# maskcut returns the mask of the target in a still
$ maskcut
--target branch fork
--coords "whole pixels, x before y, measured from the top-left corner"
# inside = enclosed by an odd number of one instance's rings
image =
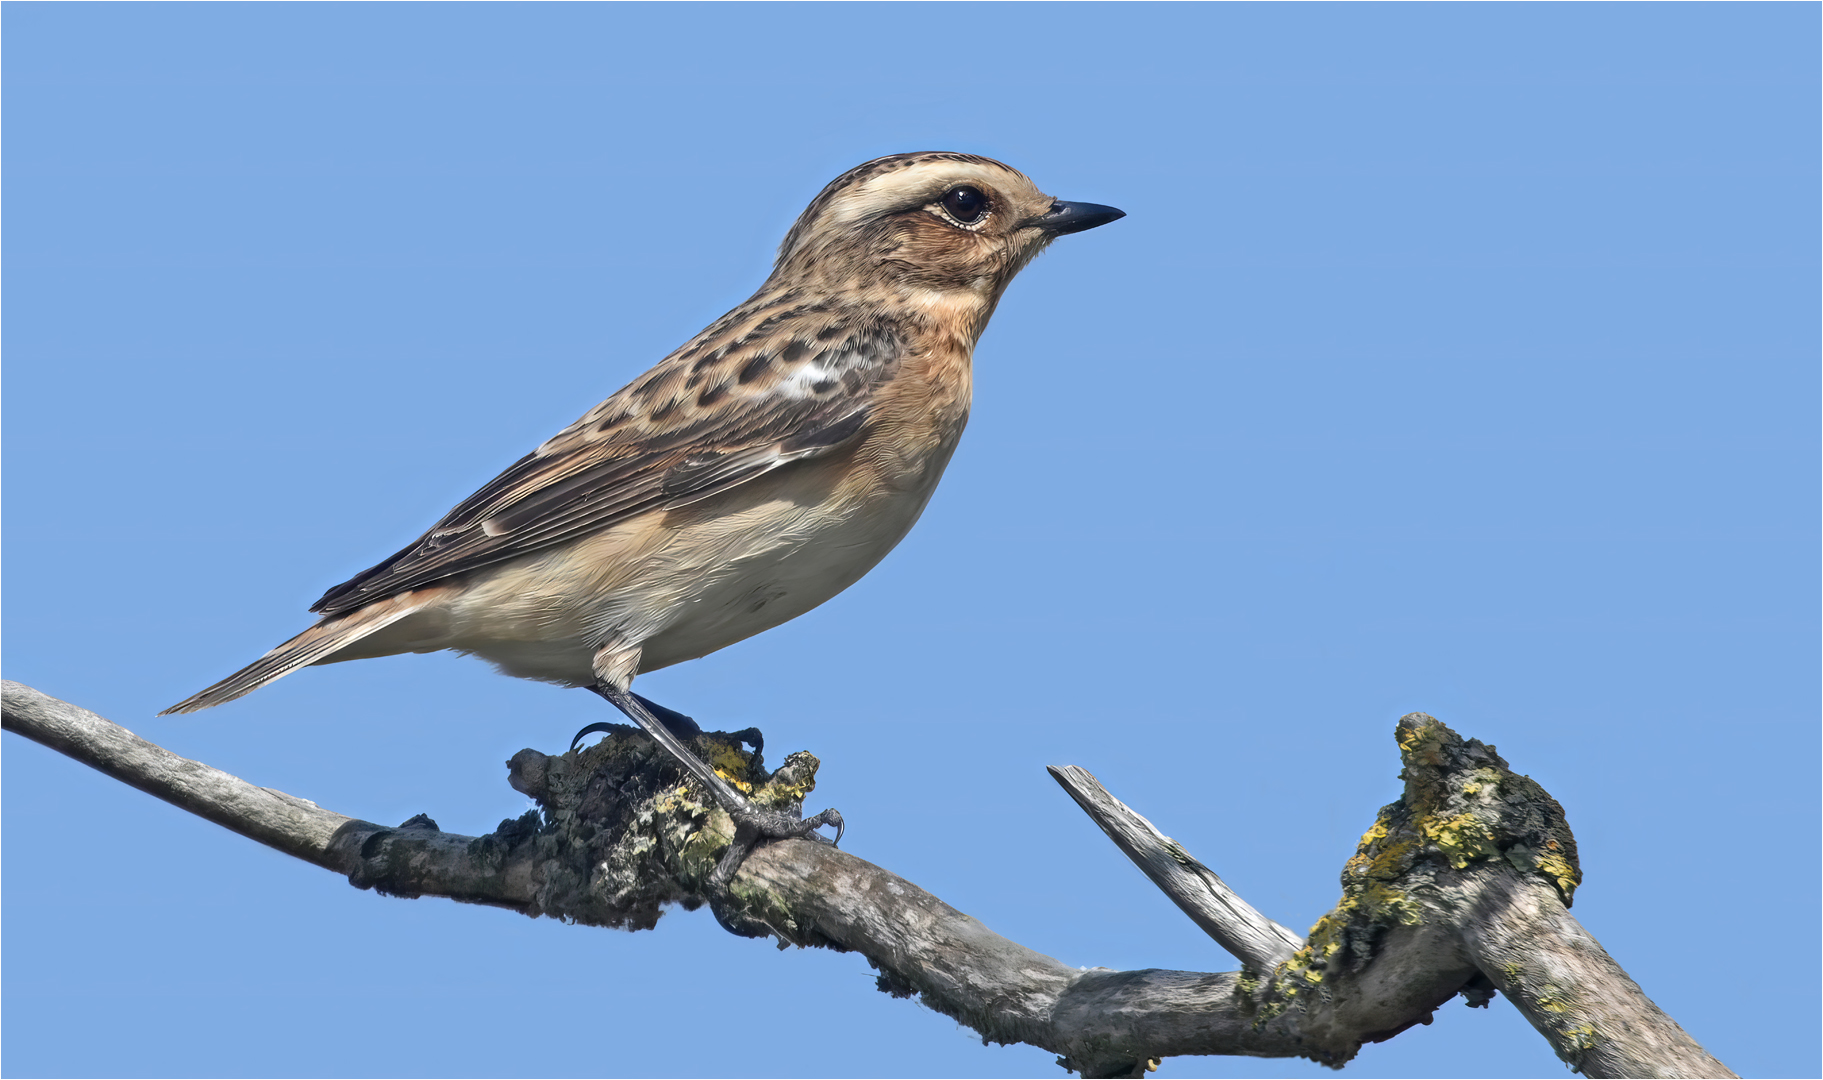
[[[1342,872],[1342,899],[1303,937],[1253,909],[1214,873],[1077,767],[1052,768],[1058,783],[1161,890],[1243,965],[1240,972],[1078,970],[1002,937],[906,880],[823,842],[801,839],[763,843],[729,881],[724,926],[794,945],[861,952],[879,972],[878,988],[954,1017],[991,1042],[1024,1042],[1057,1052],[1060,1065],[1086,1076],[1140,1076],[1167,1057],[1197,1054],[1301,1056],[1339,1067],[1369,1043],[1430,1022],[1433,1011],[1457,993],[1486,1006],[1496,990],[1507,996],[1571,1066],[1588,1076],[1733,1076],[1643,994],[1567,910],[1582,876],[1563,810],[1536,782],[1512,772],[1494,750],[1420,713],[1398,722],[1405,795],[1382,810]],[[479,838],[445,833],[423,815],[394,829],[351,818],[169,753],[96,715],[16,683],[4,683],[4,727],[262,843],[347,876],[355,886],[401,896],[436,895],[598,926],[649,930],[668,903],[698,907],[734,824],[641,732],[614,733],[595,746],[556,757],[524,749],[509,762],[509,782],[541,807]],[[734,734],[705,733],[693,749],[759,805],[795,812],[815,784],[817,759],[799,752],[770,773]]]

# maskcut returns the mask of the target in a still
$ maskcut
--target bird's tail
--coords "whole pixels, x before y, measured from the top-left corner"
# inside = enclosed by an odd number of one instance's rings
[[[434,599],[439,590],[420,590],[378,600],[348,614],[327,618],[270,651],[257,661],[158,714],[160,716],[195,712],[236,699],[304,666],[324,661],[338,651],[422,609]]]

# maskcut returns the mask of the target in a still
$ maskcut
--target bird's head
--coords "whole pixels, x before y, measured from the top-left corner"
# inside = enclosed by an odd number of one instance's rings
[[[856,167],[831,182],[806,208],[782,243],[771,281],[774,286],[813,282],[825,288],[885,288],[908,300],[976,310],[982,325],[1011,278],[1056,236],[1096,227],[1124,216],[1121,210],[1095,204],[1063,202],[1041,192],[1025,174],[990,158],[951,152],[919,152],[882,157]]]

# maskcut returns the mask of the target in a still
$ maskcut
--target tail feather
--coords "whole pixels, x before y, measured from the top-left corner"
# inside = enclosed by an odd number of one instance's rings
[[[434,589],[405,593],[374,602],[350,613],[325,619],[270,651],[257,661],[158,714],[162,716],[194,712],[237,699],[299,668],[322,661],[334,653],[420,610],[432,601]]]

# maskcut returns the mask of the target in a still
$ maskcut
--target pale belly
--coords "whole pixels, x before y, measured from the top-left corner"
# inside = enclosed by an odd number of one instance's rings
[[[826,601],[864,576],[903,538],[916,521],[927,500],[900,497],[840,525],[803,530],[768,543],[755,544],[752,551],[715,572],[701,576],[696,586],[678,598],[667,624],[643,640],[639,672],[655,670],[704,655],[795,618]]]
[[[635,522],[557,550],[526,557],[476,581],[438,609],[403,621],[361,653],[456,649],[488,660],[509,675],[572,685],[596,682],[598,655],[625,652],[630,676],[705,655],[799,616],[841,592],[871,569],[905,536],[921,514],[949,455],[945,447],[911,483],[844,495],[838,488],[841,470],[779,469],[777,484],[753,484],[645,523]]]

